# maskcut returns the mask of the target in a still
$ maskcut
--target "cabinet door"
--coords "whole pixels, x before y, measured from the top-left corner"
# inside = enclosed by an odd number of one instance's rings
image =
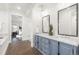
[[[35,36],[34,42],[34,46],[37,48],[39,48],[39,36]]]
[[[50,49],[49,46],[49,39],[42,37],[40,37],[39,44],[39,50],[41,50],[44,54],[48,55],[50,50],[48,49]]]
[[[53,55],[58,55],[58,41],[52,40],[50,40],[50,54]]]
[[[50,53],[49,43],[49,39],[45,38],[43,38],[43,52],[47,55],[51,54]]]
[[[73,55],[74,53],[74,47],[71,45],[65,43],[61,43],[60,41],[59,46],[59,54],[62,55]]]

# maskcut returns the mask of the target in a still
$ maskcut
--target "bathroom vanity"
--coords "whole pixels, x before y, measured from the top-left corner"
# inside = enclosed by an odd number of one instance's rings
[[[78,37],[74,37],[60,36],[50,36],[46,34],[35,34],[34,39],[34,47],[39,50],[42,54],[47,55],[78,55],[79,54],[79,50],[78,52],[79,48],[79,38]]]

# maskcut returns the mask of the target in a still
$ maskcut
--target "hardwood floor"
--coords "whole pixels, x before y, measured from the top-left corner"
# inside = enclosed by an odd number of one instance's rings
[[[6,52],[6,55],[42,55],[36,48],[32,48],[31,45],[30,41],[16,41],[18,42],[14,42],[10,43]]]

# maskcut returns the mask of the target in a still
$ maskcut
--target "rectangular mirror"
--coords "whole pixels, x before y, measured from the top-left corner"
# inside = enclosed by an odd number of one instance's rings
[[[73,4],[75,5],[70,6],[59,11],[58,12],[58,34],[61,35],[75,36],[78,36],[78,4]]]
[[[44,33],[48,33],[49,32],[49,28],[50,20],[50,16],[48,14],[46,17],[45,15],[42,19],[42,32]]]

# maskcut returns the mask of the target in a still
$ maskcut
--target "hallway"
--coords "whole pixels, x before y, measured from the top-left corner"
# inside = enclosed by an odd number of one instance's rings
[[[6,52],[6,55],[43,55],[36,49],[31,47],[31,45],[30,41],[16,41],[18,42],[14,42],[10,43]]]

